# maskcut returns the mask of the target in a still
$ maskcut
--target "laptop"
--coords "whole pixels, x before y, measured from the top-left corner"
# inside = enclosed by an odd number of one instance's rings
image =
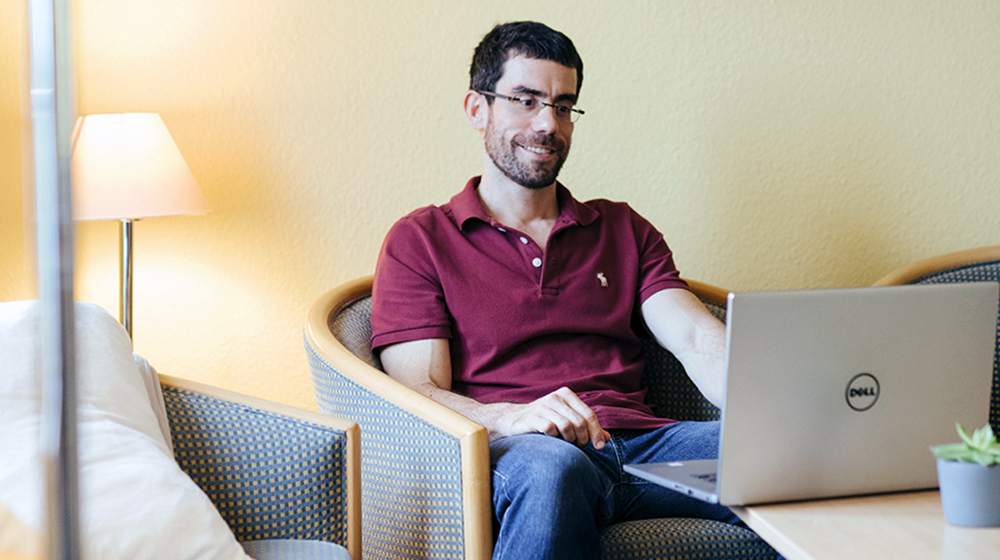
[[[730,293],[728,299],[726,404],[722,414],[719,459],[625,465],[626,472],[708,502],[735,506],[932,488],[937,486],[936,463],[928,447],[957,441],[956,421],[969,430],[984,426],[988,420],[997,330],[1000,283],[986,282],[826,290]]]

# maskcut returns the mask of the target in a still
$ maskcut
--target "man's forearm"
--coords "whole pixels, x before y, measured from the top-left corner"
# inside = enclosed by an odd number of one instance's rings
[[[505,436],[497,427],[503,415],[511,413],[511,408],[520,406],[512,403],[500,403],[486,404],[439,387],[430,381],[409,387],[414,390],[484,426],[487,430],[490,442]]]
[[[705,397],[720,409],[724,407],[725,393],[725,325],[709,313],[698,299],[691,292],[681,289],[667,289],[659,292],[648,298],[642,305],[642,313],[647,325],[659,344],[672,352],[683,365],[688,375]]]
[[[504,414],[510,412],[509,406],[502,404],[485,404],[451,391],[451,368],[448,341],[444,339],[424,339],[396,344],[382,349],[380,356],[386,373],[395,380],[407,387],[455,411],[484,426],[487,430],[491,441],[504,436],[499,426]]]
[[[599,449],[610,437],[601,427],[593,411],[568,388],[563,387],[529,403],[482,403],[451,391],[452,374],[447,339],[427,339],[400,343],[381,349],[381,359],[386,372],[394,379],[404,385],[484,426],[491,441],[504,437],[528,433],[539,433],[562,438],[579,446],[592,442]]]
[[[591,443],[599,450],[611,438],[600,425],[595,414],[575,393],[564,387],[527,404],[509,403],[492,403],[486,404],[441,388],[429,383],[413,389],[486,427],[490,441],[518,434],[537,433],[560,438],[580,446]]]

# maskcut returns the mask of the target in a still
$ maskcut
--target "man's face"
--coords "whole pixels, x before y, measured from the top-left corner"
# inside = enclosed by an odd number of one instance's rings
[[[553,185],[570,149],[573,123],[557,118],[552,108],[539,105],[540,109],[530,114],[518,103],[496,97],[490,109],[484,136],[485,149],[495,166],[509,179],[529,189],[540,189]],[[547,103],[576,99],[576,71],[556,62],[516,56],[506,61],[503,77],[496,83],[495,92],[507,96],[521,97],[530,96]]]

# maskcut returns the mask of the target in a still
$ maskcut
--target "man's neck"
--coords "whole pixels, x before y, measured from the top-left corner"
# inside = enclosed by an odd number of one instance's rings
[[[559,208],[555,183],[542,189],[530,189],[512,181],[497,170],[498,176],[484,173],[477,192],[480,201],[485,209],[495,220],[504,225],[527,234],[544,250],[549,235],[559,214]]]

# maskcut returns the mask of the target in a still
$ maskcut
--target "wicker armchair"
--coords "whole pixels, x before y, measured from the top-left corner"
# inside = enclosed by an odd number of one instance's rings
[[[344,548],[353,560],[360,560],[360,459],[359,430],[356,424],[207,386],[161,374],[160,379],[177,462],[213,502],[248,553],[257,560],[284,558],[338,560],[345,557]]]
[[[989,281],[1000,282],[1000,246],[992,246],[945,254],[915,262],[893,271],[876,282],[875,286]],[[998,320],[997,333],[997,343],[994,364],[989,421],[994,431],[1000,433],[1000,320]]]
[[[322,296],[311,308],[305,328],[305,340],[320,411],[358,421],[365,435],[362,445],[363,552],[366,558],[387,559],[415,558],[488,559],[492,554],[492,517],[487,429],[463,416],[399,384],[383,373],[370,347],[371,276],[342,285]],[[627,522],[610,527],[602,535],[603,557],[608,559],[655,558],[775,558],[775,552],[751,531],[718,522],[699,519],[673,518]],[[646,348],[649,395],[671,417],[689,420],[718,419],[718,411],[702,397],[673,356],[653,343]],[[692,288],[719,318],[725,315],[726,291],[692,282]]]

